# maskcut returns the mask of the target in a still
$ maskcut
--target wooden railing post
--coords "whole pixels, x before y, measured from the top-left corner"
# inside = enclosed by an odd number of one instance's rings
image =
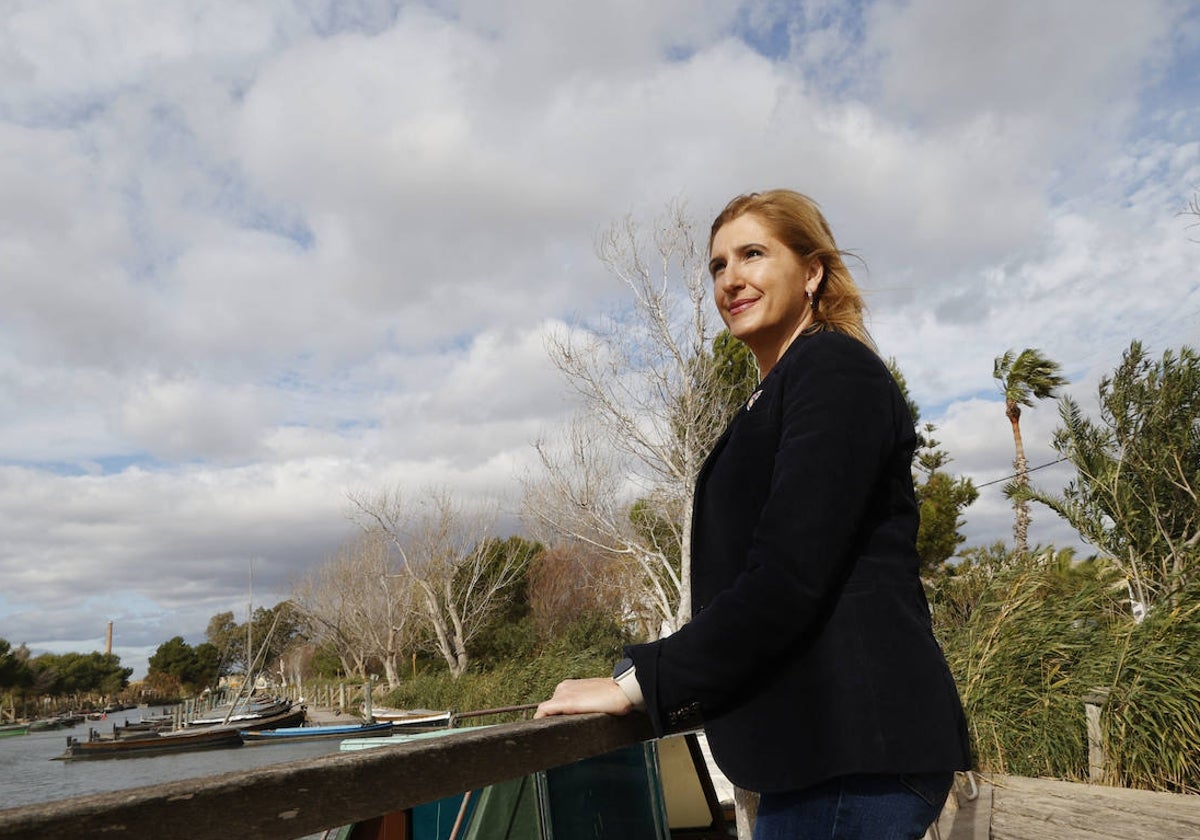
[[[1101,723],[1101,712],[1108,699],[1109,688],[1094,688],[1082,698],[1085,707],[1086,725],[1088,744],[1089,780],[1093,783],[1104,783],[1106,779],[1106,761]]]

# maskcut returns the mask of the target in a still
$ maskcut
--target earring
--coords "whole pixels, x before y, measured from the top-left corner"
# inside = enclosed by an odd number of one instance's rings
[[[814,295],[813,291],[807,291],[807,295],[809,300],[811,310],[815,313],[817,309],[818,304],[817,299]]]

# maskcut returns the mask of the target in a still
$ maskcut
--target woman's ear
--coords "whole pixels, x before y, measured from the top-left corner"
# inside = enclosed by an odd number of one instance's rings
[[[818,292],[824,275],[824,267],[822,263],[819,259],[814,258],[811,262],[809,271],[809,275],[805,285],[805,291],[810,297]]]

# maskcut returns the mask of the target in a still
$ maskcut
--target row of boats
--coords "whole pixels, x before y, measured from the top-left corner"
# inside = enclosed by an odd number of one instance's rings
[[[11,723],[0,724],[0,737],[57,730],[73,727],[87,720],[101,720],[106,718],[107,714],[136,707],[131,705],[115,704],[101,709],[90,709],[86,711],[73,711],[60,714],[50,717]]]
[[[170,730],[172,718],[166,715],[145,717],[138,721],[114,725],[110,734],[105,735],[91,728],[86,739],[68,736],[66,750],[58,759],[66,760],[130,757],[241,746],[245,744],[264,744],[309,740],[388,736],[397,730],[408,732],[442,728],[450,725],[450,712],[391,710],[381,710],[372,715],[373,719],[364,723],[306,726],[307,708],[286,699],[270,697],[253,697],[247,700],[214,709],[202,716],[188,721],[182,728]]]

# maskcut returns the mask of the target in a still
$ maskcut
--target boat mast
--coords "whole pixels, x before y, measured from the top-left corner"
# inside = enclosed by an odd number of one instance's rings
[[[251,664],[253,660],[252,651],[253,593],[253,559],[249,559],[249,581],[247,623],[246,666],[246,681],[248,685],[251,680]]]

